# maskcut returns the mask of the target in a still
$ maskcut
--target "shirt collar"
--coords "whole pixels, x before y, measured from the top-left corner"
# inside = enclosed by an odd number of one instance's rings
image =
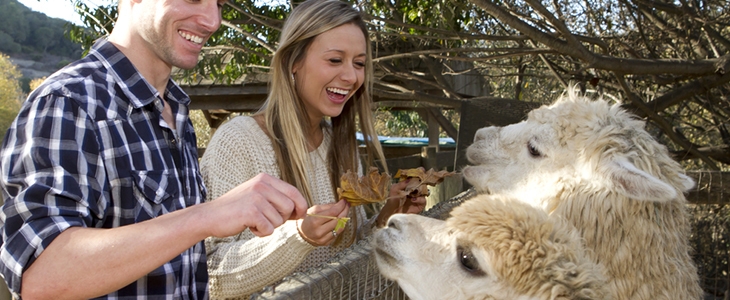
[[[159,92],[152,86],[147,81],[131,62],[119,49],[106,39],[104,38],[98,40],[91,49],[89,54],[95,57],[108,69],[110,73],[121,87],[121,89],[128,97],[135,108],[140,108],[153,102],[159,96]],[[166,87],[166,100],[171,101],[176,101],[186,106],[190,101],[186,93],[170,78]]]

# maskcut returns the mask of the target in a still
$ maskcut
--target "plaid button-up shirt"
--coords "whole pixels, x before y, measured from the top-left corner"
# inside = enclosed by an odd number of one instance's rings
[[[123,53],[105,39],[95,44],[88,56],[55,73],[30,95],[6,135],[0,155],[0,185],[4,202],[0,216],[2,228],[2,244],[0,248],[0,270],[14,295],[20,291],[22,274],[60,233],[69,227],[110,228],[137,223],[203,202],[206,191],[198,169],[196,138],[188,113],[189,98],[176,83],[170,80],[164,96],[175,117],[176,130],[171,129],[162,119],[163,103],[158,92],[141,76]],[[107,299],[207,299],[207,271],[204,245],[202,241],[135,282],[102,298]]]

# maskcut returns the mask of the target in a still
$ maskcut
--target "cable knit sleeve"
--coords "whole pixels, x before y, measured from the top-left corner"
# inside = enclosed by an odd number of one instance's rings
[[[237,235],[224,238],[209,237],[205,241],[208,263],[210,295],[212,299],[244,297],[291,274],[304,259],[315,247],[303,240],[298,233],[295,221],[289,221],[277,228],[272,235],[265,237],[256,237],[248,229]],[[267,173],[278,178],[279,174],[269,139],[251,117],[237,117],[222,125],[213,136],[201,160],[201,172],[209,192],[207,201],[212,201],[240,184],[262,172]]]

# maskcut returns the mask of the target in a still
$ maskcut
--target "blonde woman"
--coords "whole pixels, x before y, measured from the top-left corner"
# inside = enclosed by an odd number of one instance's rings
[[[374,166],[374,158],[384,163],[384,157],[372,124],[371,105],[371,82],[372,75],[371,50],[366,26],[359,12],[349,4],[335,0],[309,0],[296,7],[285,23],[279,45],[272,62],[270,94],[261,111],[252,117],[244,116],[237,117],[222,125],[215,133],[201,161],[201,168],[209,194],[209,199],[213,199],[259,173],[266,173],[296,186],[309,202],[308,216],[302,219],[287,221],[270,236],[258,237],[247,231],[229,238],[210,238],[206,240],[211,298],[244,297],[296,271],[302,271],[325,262],[368,232],[373,220],[368,220],[362,207],[351,208],[346,201],[337,199],[336,189],[341,175],[348,170],[362,172],[356,137],[357,125],[365,137],[367,165]],[[420,213],[425,205],[425,197],[414,198],[408,211],[396,211],[404,213]],[[311,215],[351,218],[346,228],[335,230],[336,220]],[[391,195],[395,195],[406,186],[400,182],[391,188]],[[396,207],[401,199],[391,199],[385,206]]]

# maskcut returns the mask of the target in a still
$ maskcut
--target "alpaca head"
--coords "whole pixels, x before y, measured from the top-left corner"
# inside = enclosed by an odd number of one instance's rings
[[[631,115],[617,104],[610,104],[603,99],[591,100],[574,89],[570,89],[553,104],[531,111],[525,121],[503,127],[486,127],[477,131],[473,144],[467,148],[466,155],[471,164],[463,169],[464,178],[478,190],[483,192],[509,195],[546,210],[550,205],[549,200],[558,198],[561,193],[573,186],[580,186],[597,191],[613,191],[627,197],[642,201],[671,201],[693,186],[693,181],[683,174],[681,167],[670,157],[666,148],[655,140],[644,128],[644,123]]]
[[[384,276],[396,280],[404,291],[413,299],[603,299],[604,274],[602,268],[587,257],[579,235],[571,226],[561,220],[548,217],[547,213],[516,200],[490,195],[480,195],[455,208],[451,216],[445,221],[409,214],[395,214],[390,218],[386,227],[375,232],[373,239],[374,254],[380,271]]]

